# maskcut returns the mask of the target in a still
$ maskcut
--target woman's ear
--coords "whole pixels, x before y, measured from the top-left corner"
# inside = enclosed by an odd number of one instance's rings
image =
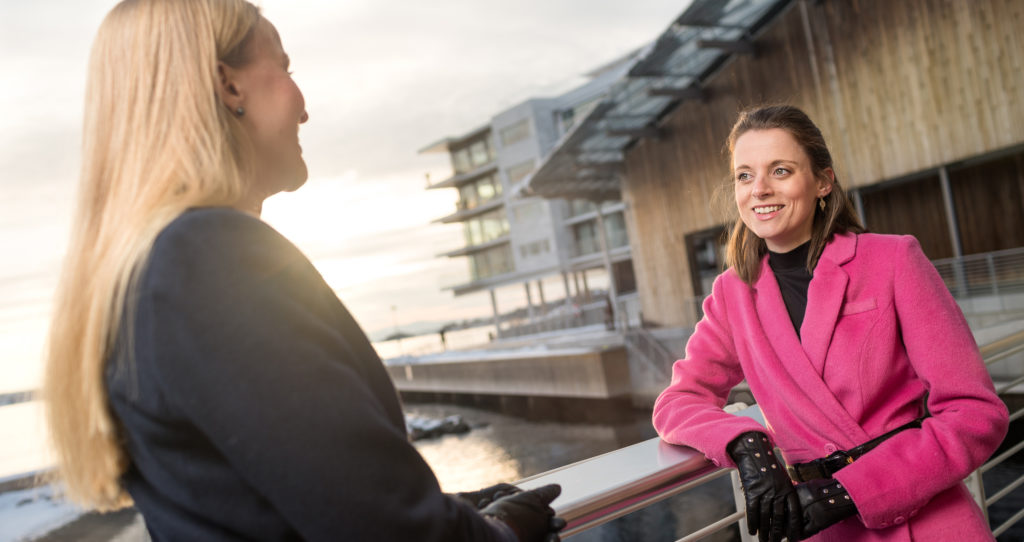
[[[823,169],[823,172],[828,181],[819,180],[819,184],[818,197],[823,197],[831,193],[835,182],[835,176],[834,171],[831,167]]]
[[[217,90],[218,96],[228,109],[232,111],[236,111],[242,106],[243,96],[242,92],[237,82],[237,70],[222,62],[218,62],[217,69],[217,75],[218,79]]]

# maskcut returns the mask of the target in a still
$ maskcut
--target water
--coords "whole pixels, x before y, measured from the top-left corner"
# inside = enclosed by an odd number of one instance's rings
[[[445,436],[435,440],[419,441],[414,444],[436,474],[445,492],[474,490],[502,482],[510,482],[627,446],[656,435],[650,423],[650,412],[638,411],[627,414],[624,422],[614,424],[537,422],[467,407],[431,404],[406,404],[407,413],[418,416],[437,418],[458,414],[471,424],[487,424],[466,434]],[[574,542],[631,542],[641,540],[675,540],[736,510],[729,480],[726,476],[695,490],[654,505],[607,524],[572,537]],[[739,540],[733,529],[706,540],[719,541]]]

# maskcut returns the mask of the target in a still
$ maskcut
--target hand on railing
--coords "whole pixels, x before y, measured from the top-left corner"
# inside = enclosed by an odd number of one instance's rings
[[[558,532],[564,528],[566,523],[563,519],[555,516],[554,511],[549,505],[561,492],[561,487],[557,484],[551,484],[534,489],[520,492],[500,498],[482,509],[481,514],[495,518],[507,524],[515,533],[520,542],[555,542],[559,540]]]
[[[505,483],[501,483],[475,491],[467,492],[461,492],[454,494],[454,496],[468,503],[478,510],[483,509],[493,502],[503,497],[519,493],[523,490],[515,485]]]
[[[776,458],[768,436],[760,432],[748,432],[741,435],[728,444],[727,451],[736,464],[745,495],[748,530],[751,535],[757,533],[760,542],[781,542],[787,535],[790,541],[801,540],[800,532],[802,523],[800,504],[795,489],[784,468]]]

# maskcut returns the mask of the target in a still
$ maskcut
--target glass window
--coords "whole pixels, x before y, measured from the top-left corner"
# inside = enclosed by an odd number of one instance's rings
[[[456,174],[467,172],[471,169],[470,158],[468,149],[461,149],[451,153],[453,168]]]
[[[476,280],[498,275],[512,271],[511,259],[511,248],[507,245],[491,248],[472,255],[470,258],[472,279]]]
[[[517,182],[534,170],[534,161],[533,159],[517,164],[509,168],[506,172],[509,182],[513,183]]]
[[[607,235],[607,239],[610,249],[621,247],[628,244],[628,235],[625,227],[623,214],[619,212],[605,216],[605,228]]]
[[[475,245],[488,242],[508,234],[508,223],[503,209],[498,209],[466,221],[464,225],[467,246]]]
[[[486,140],[479,140],[471,145],[469,149],[472,167],[476,168],[482,166],[490,161],[490,152],[488,148],[489,146]]]
[[[480,221],[477,218],[472,220],[469,220],[463,223],[464,233],[466,244],[468,246],[476,245],[484,242],[484,239]]]
[[[575,199],[570,201],[571,216],[576,216],[595,211],[596,207],[592,201]]]
[[[500,132],[501,141],[504,146],[508,146],[528,138],[531,134],[529,119],[528,118],[520,121],[512,125],[502,129]]]
[[[573,226],[573,234],[576,245],[576,255],[580,256],[597,252],[599,249],[599,242],[596,235],[596,229],[593,221],[589,221],[583,223],[577,224]]]
[[[491,178],[487,177],[479,181],[475,184],[475,190],[479,197],[479,201],[482,203],[490,200],[496,195],[493,183]]]
[[[461,186],[459,189],[460,196],[459,207],[461,209],[470,209],[476,207],[479,203],[477,186],[471,183],[470,183]]]

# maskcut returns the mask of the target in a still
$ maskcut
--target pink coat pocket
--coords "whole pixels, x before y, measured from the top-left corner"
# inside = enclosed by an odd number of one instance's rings
[[[841,313],[843,316],[855,314],[872,310],[877,308],[875,297],[866,299],[846,302],[843,307]]]

